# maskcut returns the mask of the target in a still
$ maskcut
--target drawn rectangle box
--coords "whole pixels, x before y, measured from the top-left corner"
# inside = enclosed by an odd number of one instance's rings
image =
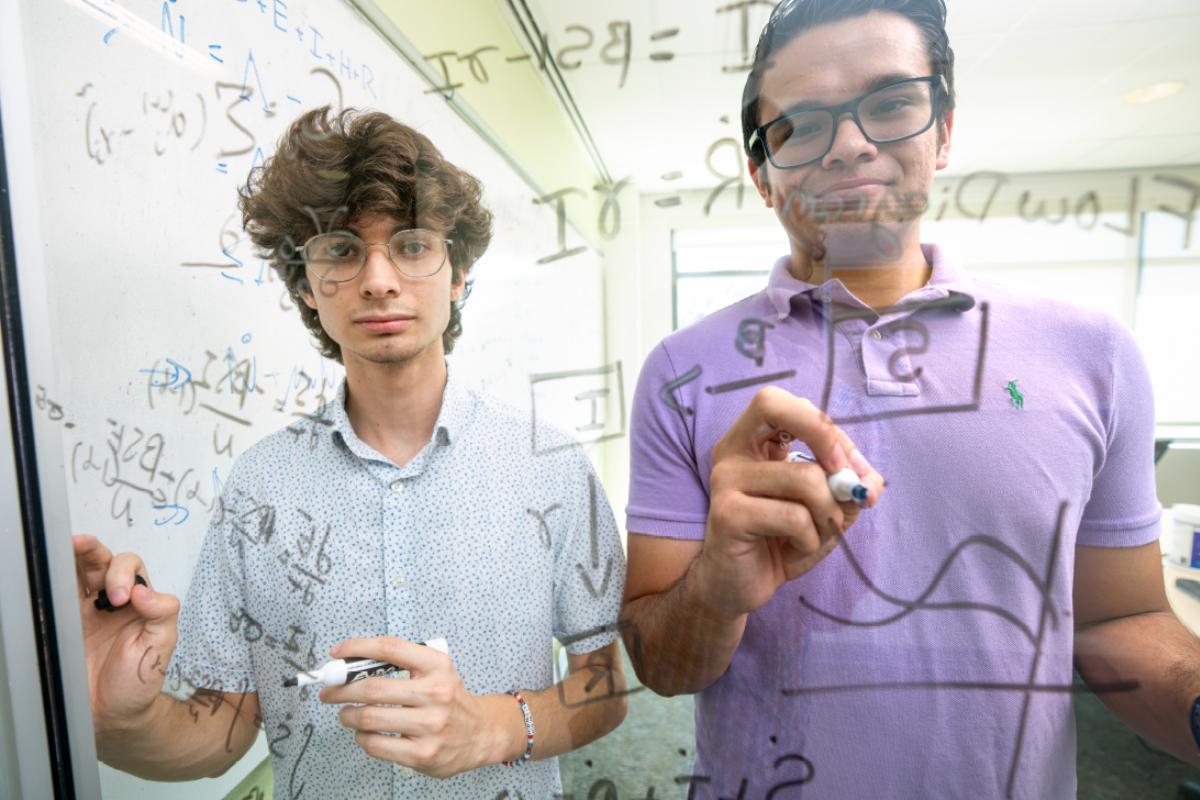
[[[982,399],[982,383],[988,346],[988,337],[990,314],[989,303],[983,302],[979,305],[980,323],[973,377],[969,398],[965,396],[966,388],[961,402],[913,409],[894,410],[837,419],[837,424],[842,426],[894,418],[938,414],[973,412],[980,408]],[[835,369],[835,347],[838,337],[833,335],[833,326],[844,320],[859,318],[867,319],[892,309],[882,309],[874,311],[850,311],[831,317],[826,330],[827,345],[825,375],[820,409],[828,414]],[[953,307],[962,301],[952,297],[945,300],[939,300],[924,304],[924,308]],[[961,311],[967,314],[974,306],[974,302],[968,299],[969,306]]]
[[[622,366],[620,361],[597,368],[530,374],[532,421],[532,451],[536,456],[575,446],[600,442],[626,435],[626,421]],[[548,441],[544,430],[539,436],[538,426],[547,422],[568,434],[575,441],[564,444]]]

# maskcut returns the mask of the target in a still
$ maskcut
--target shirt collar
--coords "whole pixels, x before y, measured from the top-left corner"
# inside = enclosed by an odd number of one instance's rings
[[[831,302],[864,307],[863,303],[849,291],[840,279],[834,278],[818,285],[797,279],[790,272],[791,255],[777,260],[770,274],[765,295],[780,320],[791,314],[794,302],[798,297],[810,304]],[[923,305],[929,302],[954,298],[960,302],[950,304],[955,310],[965,311],[974,306],[975,302],[970,283],[960,272],[942,248],[937,245],[923,243],[921,247],[925,259],[932,267],[931,277],[924,286],[901,299],[895,308],[912,305]]]
[[[457,440],[469,421],[473,407],[473,396],[469,389],[457,379],[455,371],[447,363],[447,381],[443,393],[441,406],[435,424],[432,440],[441,448]],[[329,414],[331,430],[339,435],[350,450],[360,457],[379,459],[380,455],[360,440],[354,431],[345,409],[347,383],[343,377]]]

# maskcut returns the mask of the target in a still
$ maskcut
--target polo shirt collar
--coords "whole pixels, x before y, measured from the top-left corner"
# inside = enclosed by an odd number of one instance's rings
[[[794,278],[789,269],[791,255],[778,259],[770,274],[766,291],[767,298],[780,320],[792,314],[794,300],[801,298],[809,304],[837,303],[865,308],[864,304],[850,292],[840,279],[833,278],[819,285]],[[921,248],[925,259],[932,267],[931,277],[925,285],[901,299],[895,308],[924,305],[930,302],[954,298],[959,301],[951,306],[960,312],[974,307],[975,300],[970,282],[962,275],[942,248],[934,244],[922,243]]]
[[[447,363],[447,381],[443,393],[441,406],[435,423],[432,441],[439,447],[448,446],[460,436],[470,418],[473,407],[473,396],[457,377],[455,372]],[[345,406],[347,383],[343,377],[335,401],[331,405],[329,418],[332,432],[336,433],[353,453],[361,458],[376,460],[382,458],[375,450],[361,440],[354,431],[347,414]]]

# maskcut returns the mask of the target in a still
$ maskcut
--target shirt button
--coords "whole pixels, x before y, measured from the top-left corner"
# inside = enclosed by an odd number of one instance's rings
[[[401,576],[396,576],[393,581],[393,586],[397,588],[402,588],[405,584],[405,579]]]
[[[873,330],[871,334],[873,338],[877,341],[879,341],[883,338],[882,333],[878,330]],[[395,488],[395,486],[392,487]]]
[[[403,487],[403,479],[397,479],[391,482],[390,487],[393,491],[401,491]]]

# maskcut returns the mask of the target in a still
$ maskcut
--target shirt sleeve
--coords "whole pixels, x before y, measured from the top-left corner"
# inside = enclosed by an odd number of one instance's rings
[[[709,504],[708,490],[701,476],[694,448],[695,412],[700,381],[692,380],[667,391],[667,387],[680,381],[665,344],[659,344],[648,357],[640,373],[633,402],[630,426],[630,450],[631,456],[629,503],[626,510],[626,527],[629,532],[681,539],[703,540]],[[670,403],[663,399],[664,391],[671,399]]]
[[[168,668],[168,674],[180,675],[194,687],[220,691],[246,693],[256,690],[248,641],[242,630],[243,624],[258,624],[241,618],[244,608],[243,588],[244,584],[243,563],[236,555],[238,514],[237,501],[243,495],[235,487],[235,478],[231,476],[212,516],[185,600],[182,604],[178,622],[178,641]]]
[[[1110,325],[1112,349],[1110,390],[1104,415],[1107,420],[1105,455],[1101,466],[1094,478],[1090,497],[1084,509],[1077,538],[1077,544],[1094,546],[1131,547],[1149,543],[1160,536],[1161,507],[1156,496],[1154,461],[1154,404],[1150,376],[1143,357],[1130,330],[1113,320]]]
[[[578,463],[563,473],[569,477],[563,493],[569,500],[569,513],[559,516],[560,529],[555,532],[556,549],[554,567],[554,635],[572,655],[578,655],[597,650],[616,640],[618,633],[617,623],[624,587],[626,565],[624,553],[612,511],[602,485],[586,456],[576,447],[568,455]]]

